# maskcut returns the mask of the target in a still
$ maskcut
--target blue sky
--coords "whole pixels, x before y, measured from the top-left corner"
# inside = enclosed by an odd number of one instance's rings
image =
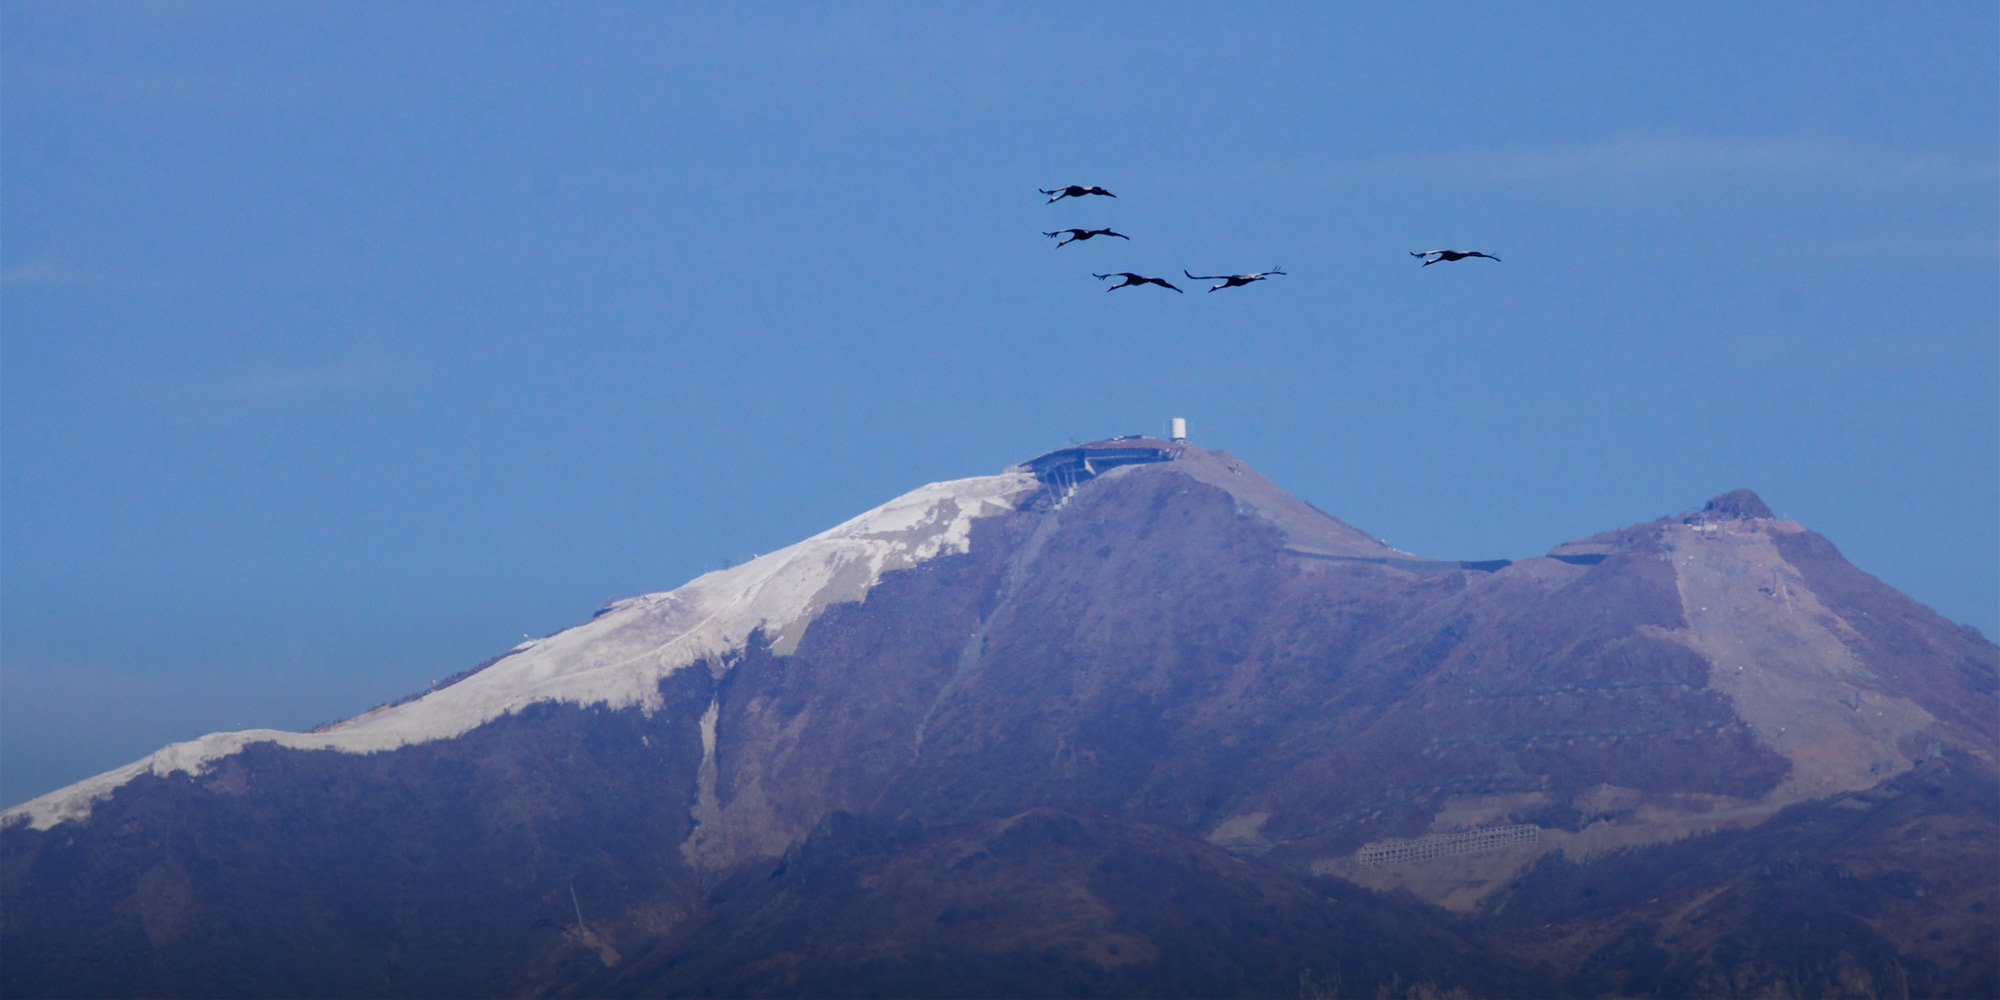
[[[1686,509],[1738,485],[1831,538],[1856,563],[1953,619],[2000,635],[2000,22],[1992,4],[1057,6],[926,5],[8,4],[0,10],[0,802],[13,803],[207,730],[308,725],[354,713],[590,615],[606,599],[659,589],[806,536],[926,481],[986,473],[1057,446],[1190,420],[1195,443],[1235,451],[1292,492],[1399,547],[1445,558],[1527,557],[1571,538]],[[1104,291],[1090,271],[1227,273],[1276,266],[1290,274],[1229,292]],[[1133,237],[1054,248],[1041,230],[1106,224]],[[1409,250],[1483,248],[1505,259],[1419,268]],[[1101,183],[1120,197],[1045,205],[1036,187]]]

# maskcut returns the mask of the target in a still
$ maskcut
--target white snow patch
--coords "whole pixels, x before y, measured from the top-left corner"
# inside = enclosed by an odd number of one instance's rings
[[[828,605],[862,599],[886,571],[908,568],[943,554],[968,552],[972,520],[1010,510],[1039,484],[1023,470],[927,485],[799,543],[725,570],[708,573],[675,590],[618,600],[588,623],[548,637],[520,643],[505,658],[464,680],[401,705],[374,710],[314,734],[261,729],[215,734],[168,746],[148,757],[0,812],[0,827],[26,820],[36,830],[88,816],[93,804],[141,774],[199,773],[253,743],[273,742],[289,748],[371,753],[456,736],[532,704],[553,701],[588,706],[659,708],[659,680],[684,667],[705,661],[720,672],[759,627],[779,654],[793,653],[808,624]]]

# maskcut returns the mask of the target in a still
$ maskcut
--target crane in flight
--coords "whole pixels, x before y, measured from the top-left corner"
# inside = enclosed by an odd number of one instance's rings
[[[1264,280],[1270,276],[1287,274],[1283,270],[1274,266],[1270,271],[1245,274],[1229,275],[1196,276],[1184,270],[1184,275],[1193,280],[1218,280],[1222,282],[1213,286],[1207,291],[1211,292],[1225,288],[1238,287],[1257,281]]]
[[[1100,229],[1077,229],[1073,228],[1051,232],[1047,232],[1043,235],[1053,238],[1066,234],[1070,234],[1067,239],[1063,239],[1057,244],[1058,248],[1068,243],[1087,240],[1099,235],[1113,236],[1130,241],[1128,237],[1108,228]]]
[[[1087,195],[1096,195],[1116,198],[1116,195],[1099,186],[1069,185],[1055,189],[1039,189],[1043,194],[1051,196],[1047,203],[1053,203],[1065,197],[1081,197]]]
[[[1124,279],[1120,284],[1107,288],[1107,292],[1127,287],[1149,284],[1155,284],[1181,294],[1182,290],[1163,279],[1155,277],[1149,277],[1129,272],[1117,272],[1109,274],[1093,274],[1097,279],[1104,280],[1115,276]]]
[[[1477,257],[1500,261],[1498,257],[1478,251],[1439,250],[1424,252],[1411,252],[1412,256],[1424,258],[1424,267],[1439,262],[1453,262],[1470,257]]]

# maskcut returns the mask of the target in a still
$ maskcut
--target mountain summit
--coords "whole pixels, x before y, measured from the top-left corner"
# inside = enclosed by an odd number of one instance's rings
[[[563,994],[1192,995],[1311,992],[1644,995],[1998,993],[2000,779],[1993,723],[2000,651],[1854,568],[1826,541],[1739,489],[1694,510],[1567,543],[1538,558],[1463,563],[1401,552],[1288,495],[1232,455],[1145,437],[1062,448],[993,476],[929,485],[788,548],[663,593],[633,598],[430,691],[315,732],[208,735],[0,814],[0,985],[8,994],[423,995]]]

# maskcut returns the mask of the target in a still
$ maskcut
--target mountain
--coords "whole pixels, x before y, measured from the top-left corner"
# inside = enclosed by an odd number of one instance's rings
[[[1830,543],[1739,490],[1684,513],[1570,542],[1539,558],[1458,563],[1398,551],[1288,495],[1228,453],[1139,437],[1064,448],[993,476],[929,485],[805,541],[664,593],[633,598],[412,698],[311,733],[256,731],[208,736],[0,813],[0,989],[8,995],[1368,995],[2000,995],[2000,750],[1994,726],[2000,650],[1849,565]]]

